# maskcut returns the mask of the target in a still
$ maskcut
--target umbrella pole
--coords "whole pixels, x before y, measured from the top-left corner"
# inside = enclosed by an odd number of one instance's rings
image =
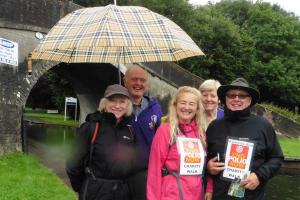
[[[28,75],[31,75],[32,73],[32,56],[30,52],[27,59],[27,65]]]

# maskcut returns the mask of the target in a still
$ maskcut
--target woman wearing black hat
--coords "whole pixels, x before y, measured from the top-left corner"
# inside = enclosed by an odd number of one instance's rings
[[[128,90],[123,86],[115,84],[108,86],[104,94],[104,98],[100,100],[98,111],[87,116],[85,123],[81,125],[71,157],[67,163],[67,173],[70,179],[71,184],[74,190],[79,193],[80,200],[128,200],[128,189],[125,179],[131,174],[134,169],[134,134],[129,124],[129,117],[132,111],[132,104],[129,98]]]
[[[272,125],[266,119],[250,114],[250,107],[257,103],[259,99],[259,92],[255,89],[249,86],[248,82],[242,78],[238,78],[228,85],[224,85],[219,88],[217,93],[222,103],[225,104],[225,114],[224,118],[212,122],[207,129],[207,148],[209,161],[207,165],[208,170],[212,176],[213,180],[213,199],[220,200],[226,200],[238,198],[256,200],[265,199],[265,186],[267,182],[279,169],[284,159],[283,154]]]

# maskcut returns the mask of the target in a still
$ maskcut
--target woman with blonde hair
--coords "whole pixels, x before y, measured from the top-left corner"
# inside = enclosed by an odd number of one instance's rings
[[[90,114],[86,117],[86,122],[82,124],[78,132],[78,136],[72,150],[72,157],[68,159],[66,168],[72,187],[79,195],[79,200],[92,200],[96,199],[107,200],[130,200],[127,180],[128,176],[132,174],[136,168],[135,141],[134,133],[130,125],[130,117],[132,110],[132,105],[128,91],[125,87],[117,84],[107,86],[103,97],[100,101],[98,111]]]
[[[201,96],[202,104],[203,104],[206,116],[206,120],[204,125],[205,131],[212,120],[217,119],[224,117],[224,110],[220,108],[219,107],[219,99],[217,93],[218,88],[221,86],[220,82],[216,80],[212,79],[207,79],[200,85],[199,90],[201,92]]]
[[[169,113],[166,122],[159,127],[154,137],[152,144],[148,169],[147,186],[147,199],[150,200],[186,199],[191,200],[199,200],[203,199],[202,181],[202,177],[205,160],[205,149],[206,147],[205,134],[203,126],[205,122],[204,115],[204,110],[201,101],[201,93],[195,88],[184,86],[178,89],[177,92],[170,102]],[[207,187],[207,192],[212,193],[212,185],[210,181]]]

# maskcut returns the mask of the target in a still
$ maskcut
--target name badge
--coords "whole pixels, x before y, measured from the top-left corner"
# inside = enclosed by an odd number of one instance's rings
[[[194,138],[178,137],[177,139],[177,143],[179,152],[180,160],[180,175],[202,175],[205,161],[205,153],[201,142],[200,139]]]
[[[245,177],[244,176],[249,170],[254,148],[254,142],[236,139],[230,138],[227,139],[225,158],[225,168],[223,172],[223,178],[228,180],[228,179],[232,181],[237,179],[241,180]]]

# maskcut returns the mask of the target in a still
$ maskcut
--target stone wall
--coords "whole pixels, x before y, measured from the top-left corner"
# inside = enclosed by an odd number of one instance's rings
[[[21,29],[27,30],[31,30],[48,32],[48,29],[52,27],[61,18],[70,12],[77,9],[82,8],[82,7],[73,3],[69,0],[0,0],[0,10],[1,8],[0,17],[0,25],[1,27]]]
[[[300,124],[287,118],[286,117],[281,115],[278,113],[271,111],[267,109],[261,105],[256,105],[252,110],[253,110],[253,112],[260,116],[262,116],[268,119],[268,120],[273,126],[278,134],[286,135],[286,136],[298,138],[300,139]]]
[[[22,108],[16,105],[0,103],[0,111],[4,114],[0,114],[0,154],[16,150],[20,150],[22,149],[21,144],[21,124]]]
[[[39,41],[34,35],[37,31],[45,34],[61,17],[72,11],[81,7],[69,1],[57,0],[0,0],[0,37],[17,42],[19,46],[19,54],[18,56],[19,66],[12,66],[0,63],[0,153],[2,153],[17,150],[21,150],[22,139],[21,131],[22,117],[23,109],[26,103],[27,98],[32,88],[43,74],[52,67],[56,65],[56,63],[44,62],[36,62],[31,76],[28,75],[27,70],[27,63],[26,58],[29,52],[30,52],[35,48]]]

